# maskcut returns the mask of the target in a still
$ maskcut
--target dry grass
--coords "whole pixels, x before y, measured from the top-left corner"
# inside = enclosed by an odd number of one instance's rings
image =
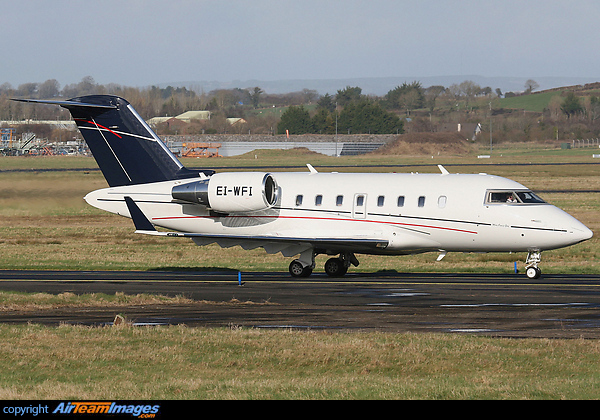
[[[114,327],[95,328],[67,326],[51,329],[33,325],[0,327],[0,372],[0,398],[7,399],[372,399],[577,399],[597,398],[600,381],[600,344],[594,340],[511,340],[431,334],[340,333],[231,329],[204,329],[179,326],[154,328]]]
[[[150,305],[165,305],[190,304],[195,301],[181,296],[172,297],[146,294],[127,295],[119,291],[113,295],[109,295],[96,293],[81,295],[77,295],[70,292],[60,293],[56,295],[45,293],[36,293],[32,294],[26,293],[0,291],[0,312],[22,311],[40,311],[61,308],[86,307],[124,307]]]
[[[596,340],[513,340],[437,334],[338,333],[308,331],[187,328],[183,326],[143,328],[126,325],[118,327],[63,326],[51,329],[36,325],[0,325],[0,398],[5,399],[578,399],[598,398],[600,383],[600,343]],[[133,234],[132,221],[95,210],[80,199],[89,191],[106,186],[99,173],[62,172],[29,174],[0,173],[0,268],[86,269],[157,269],[174,268],[256,270],[287,270],[288,259],[259,250],[223,249],[213,246],[198,248],[189,241],[176,238],[154,238]],[[435,255],[428,254],[408,257],[362,257],[360,270],[511,271],[514,258],[522,261],[525,257],[506,254],[469,255],[449,254],[441,263],[434,263]],[[595,166],[568,167],[494,167],[494,173],[514,178],[537,189],[589,188],[600,183]],[[159,300],[160,304],[173,303],[156,296],[96,296],[4,294],[0,298],[5,310],[92,304],[132,304]],[[600,272],[598,237],[580,245],[544,254],[544,272]],[[597,195],[573,194],[549,194],[546,198],[559,205],[599,232]],[[323,165],[361,162],[357,157],[339,161],[321,157]],[[370,162],[400,162],[397,156],[368,157]],[[43,165],[61,165],[62,160],[43,160]],[[419,156],[409,161],[419,164],[428,161]],[[489,169],[469,168],[469,172],[493,172]],[[0,170],[8,162],[0,158]]]
[[[458,133],[446,133],[448,132],[436,133],[411,133],[399,135],[397,139],[385,145],[373,153],[375,155],[387,155],[406,156],[410,155],[441,156],[467,156],[472,153],[475,149],[474,145],[465,140],[465,136]]]

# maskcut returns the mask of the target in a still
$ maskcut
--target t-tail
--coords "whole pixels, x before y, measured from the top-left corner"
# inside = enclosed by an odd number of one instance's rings
[[[13,99],[19,101],[60,105],[69,110],[107,181],[111,187],[158,182],[199,176],[197,171],[192,171],[184,167],[181,163],[140,116],[129,102],[122,98],[110,95],[91,95],[79,97],[64,101],[50,100]],[[215,171],[202,171],[207,175],[211,175]]]

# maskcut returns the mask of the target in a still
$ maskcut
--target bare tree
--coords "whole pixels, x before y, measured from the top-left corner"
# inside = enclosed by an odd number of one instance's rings
[[[466,105],[468,109],[470,103],[475,97],[477,95],[481,92],[481,87],[474,82],[470,80],[466,80],[459,85],[459,91],[465,96],[466,100]]]
[[[525,93],[530,94],[528,93],[532,93],[532,91],[539,88],[539,85],[535,80],[529,79],[525,82],[524,88],[525,86]]]
[[[44,99],[49,99],[58,96],[60,92],[60,86],[59,82],[55,79],[50,79],[40,84],[38,90],[38,94],[39,98]]]

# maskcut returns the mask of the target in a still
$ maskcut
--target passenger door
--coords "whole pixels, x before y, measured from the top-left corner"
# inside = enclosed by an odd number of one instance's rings
[[[352,212],[352,217],[356,219],[362,219],[366,218],[366,208],[367,194],[359,193],[354,196]]]

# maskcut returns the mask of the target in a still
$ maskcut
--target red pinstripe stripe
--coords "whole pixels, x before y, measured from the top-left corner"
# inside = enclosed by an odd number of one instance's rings
[[[370,220],[347,219],[335,218],[309,217],[299,216],[250,216],[254,218],[269,218],[292,219],[315,220],[341,221],[348,222],[376,223],[379,224],[394,225],[435,229],[452,231],[473,234],[477,234],[477,231],[472,231],[460,229],[436,226],[416,224]],[[208,219],[213,219],[218,218],[215,216],[176,216],[172,217],[164,217],[152,218],[152,220],[163,220],[186,219],[193,219],[197,218]],[[240,218],[249,216],[227,216],[230,217]]]
[[[76,121],[85,122],[96,126],[106,130],[110,132],[119,138],[123,138],[120,135],[108,128],[96,123],[92,121],[88,121],[84,119],[75,119]]]

